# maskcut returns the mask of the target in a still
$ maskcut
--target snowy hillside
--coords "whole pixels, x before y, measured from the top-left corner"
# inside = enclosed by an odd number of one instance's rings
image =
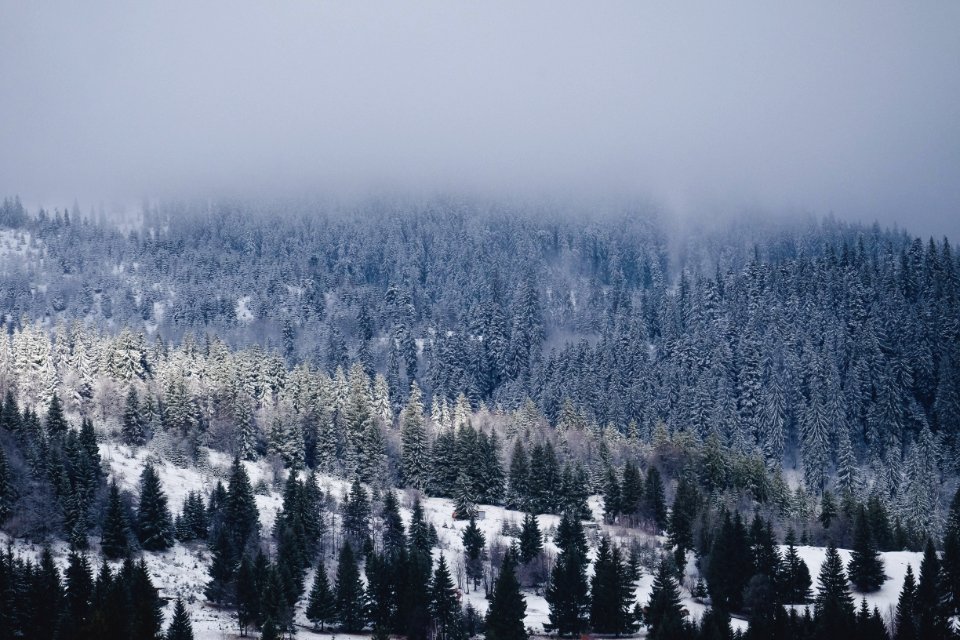
[[[205,544],[178,542],[166,552],[144,554],[155,584],[168,603],[164,615],[169,621],[175,597],[182,597],[189,610],[197,638],[207,640],[239,637],[234,612],[210,605],[203,596],[211,556]],[[141,472],[148,459],[154,463],[173,511],[178,511],[188,493],[194,491],[208,492],[225,476],[231,461],[225,454],[206,451],[207,464],[202,468],[179,468],[141,448],[135,451],[124,445],[105,443],[99,447],[106,468],[122,489],[136,493]],[[462,532],[468,523],[453,519],[454,502],[444,498],[428,498],[423,501],[425,514],[438,532],[439,544],[434,553],[436,559],[443,554],[460,586],[464,588]],[[878,607],[886,619],[891,619],[908,564],[918,569],[923,554],[908,552],[888,552],[882,554],[888,579],[880,591],[866,596],[869,605]],[[264,532],[271,529],[282,502],[274,472],[265,462],[245,462],[245,466],[253,484],[262,490],[255,496]],[[478,523],[490,547],[510,543],[510,538],[504,535],[505,525],[518,525],[525,514],[496,506],[481,506],[483,517]],[[526,626],[541,634],[549,621],[547,604],[542,594],[524,591],[527,607]],[[601,532],[621,542],[642,536],[648,542],[656,541],[635,530],[599,525],[589,537],[591,558],[596,549],[596,540]],[[797,551],[808,566],[816,589],[816,579],[825,555],[824,547],[801,546]],[[305,605],[302,601],[298,610],[299,638],[346,637],[343,633],[313,633],[303,611]],[[545,547],[552,555],[558,551],[549,536],[559,522],[559,516],[541,514],[537,519],[546,539]],[[323,491],[339,498],[349,489],[346,482],[330,476],[320,476],[319,483]],[[644,604],[649,600],[653,576],[645,570],[636,587],[636,599]],[[482,589],[465,591],[463,595],[481,614],[486,612],[488,604]],[[693,618],[699,618],[707,608],[692,599],[686,589],[683,593],[683,605]],[[38,557],[41,546],[14,540],[14,550],[27,557]],[[51,548],[60,567],[66,566],[67,544],[60,542]],[[596,495],[588,501],[596,521],[601,521],[602,500]],[[409,524],[411,496],[401,494],[401,513]],[[746,620],[733,619],[734,628],[746,629]],[[849,561],[850,551],[839,550],[845,564]],[[97,541],[92,540],[92,553],[99,552]],[[333,559],[328,554],[325,559],[329,572]],[[312,570],[307,576],[306,585],[312,584]],[[858,603],[861,595],[853,593]],[[696,572],[691,561],[690,572]]]

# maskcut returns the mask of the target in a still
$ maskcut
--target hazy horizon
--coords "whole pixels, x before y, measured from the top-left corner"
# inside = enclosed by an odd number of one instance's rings
[[[101,2],[46,7],[3,0],[0,38],[8,53],[0,59],[0,192],[40,206],[136,204],[144,199],[275,198],[320,194],[348,197],[372,193],[469,194],[490,198],[609,199],[644,203],[687,223],[748,212],[782,216],[833,214],[841,219],[898,226],[921,236],[960,236],[960,18],[958,3],[815,3],[784,7],[749,1],[728,7],[684,2],[664,8],[635,3],[419,3],[410,5],[240,2],[137,4]]]

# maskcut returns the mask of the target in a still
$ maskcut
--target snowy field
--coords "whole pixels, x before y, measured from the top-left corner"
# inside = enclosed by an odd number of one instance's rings
[[[203,595],[210,555],[204,544],[178,542],[167,552],[144,554],[160,596],[168,600],[164,615],[169,622],[175,598],[182,597],[190,612],[196,638],[200,640],[239,638],[232,612],[206,603]],[[210,452],[204,469],[183,469],[158,459],[146,449],[134,451],[123,445],[108,443],[100,446],[104,464],[121,488],[136,493],[142,469],[148,458],[153,460],[174,514],[180,509],[187,494],[192,491],[208,491],[226,476],[231,460],[222,453]],[[434,550],[435,558],[443,554],[449,563],[455,581],[463,581],[461,534],[468,523],[452,519],[453,501],[441,498],[427,498],[423,504],[426,517],[435,526],[439,536],[439,548]],[[908,563],[918,574],[922,553],[889,552],[882,554],[888,579],[880,591],[865,596],[870,607],[877,606],[886,620],[893,615]],[[509,544],[510,539],[502,534],[505,522],[520,525],[524,513],[494,506],[482,506],[483,518],[478,521],[488,545]],[[527,626],[536,633],[542,633],[544,624],[548,622],[548,606],[542,595],[526,590]],[[263,532],[271,529],[282,501],[278,490],[272,486],[266,495],[256,495]],[[825,556],[824,547],[798,547],[798,553],[807,564],[816,589],[816,580]],[[347,633],[313,633],[303,611],[303,601],[298,612],[299,638],[351,638]],[[244,462],[255,488],[261,481],[272,484],[273,472],[266,463]],[[340,499],[347,489],[347,482],[327,476],[320,476],[319,483],[322,489]],[[646,603],[651,592],[653,576],[645,570],[635,589],[638,602]],[[482,614],[488,605],[482,588],[465,590],[464,597]],[[694,601],[685,589],[683,603],[692,617],[699,618],[707,607]],[[15,549],[24,556],[35,557],[42,551],[40,546],[15,540]],[[538,519],[541,530],[548,535],[557,525],[560,517],[542,514]],[[62,541],[51,548],[60,567],[66,566],[68,547]],[[412,497],[401,492],[401,512],[405,522],[410,523]],[[600,530],[622,540],[626,530],[601,526]],[[598,520],[603,502],[595,495],[589,503]],[[545,548],[554,553],[558,550],[546,534]],[[746,621],[733,619],[734,628],[746,629]],[[845,564],[849,561],[850,551],[839,550]],[[305,588],[309,591],[313,571],[307,574]],[[98,553],[98,540],[91,540],[91,551]],[[328,573],[335,570],[332,560],[328,558]],[[858,607],[862,595],[853,593]],[[0,543],[9,540],[0,533]]]

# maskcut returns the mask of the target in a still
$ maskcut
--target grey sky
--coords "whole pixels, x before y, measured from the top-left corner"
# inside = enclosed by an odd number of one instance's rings
[[[293,192],[363,192],[369,189],[635,196],[652,199],[679,216],[717,215],[742,209],[825,214],[899,224],[922,234],[960,234],[960,2],[825,2],[583,3],[541,2],[331,3],[302,0],[283,2],[0,2],[0,194],[18,193],[29,202],[137,201],[143,197],[289,194]]]

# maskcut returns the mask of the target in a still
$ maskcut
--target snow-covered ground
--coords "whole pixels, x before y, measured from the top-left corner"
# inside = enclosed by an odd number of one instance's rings
[[[203,595],[210,555],[204,544],[178,542],[167,552],[144,554],[160,595],[170,601],[164,613],[169,621],[175,597],[183,598],[190,612],[197,640],[215,640],[239,638],[232,612],[208,604]],[[231,461],[225,454],[210,451],[202,468],[181,468],[158,458],[146,449],[135,450],[113,443],[104,443],[100,448],[105,467],[121,488],[136,493],[141,472],[148,459],[153,460],[173,513],[179,511],[187,494],[197,490],[208,492],[220,478],[225,480]],[[452,519],[453,501],[441,498],[427,498],[423,503],[426,517],[436,528],[440,540],[434,556],[445,555],[455,581],[464,586],[461,535],[468,523]],[[888,579],[879,592],[866,595],[868,605],[877,607],[888,618],[896,605],[908,563],[918,572],[922,554],[909,552],[890,552],[882,554]],[[254,487],[264,481],[270,490],[256,495],[263,531],[270,531],[282,502],[280,493],[273,485],[274,473],[265,462],[244,462]],[[509,544],[510,538],[503,535],[504,523],[521,524],[524,513],[495,506],[482,506],[483,516],[478,522],[489,545]],[[527,590],[527,626],[539,634],[549,620],[547,604],[543,596]],[[807,564],[816,589],[816,581],[826,550],[820,547],[798,547],[798,552]],[[546,539],[545,549],[555,554],[557,550],[549,536],[559,523],[559,516],[540,515],[538,521]],[[303,626],[298,633],[299,638],[350,638],[345,633],[311,633],[301,604],[297,619]],[[343,480],[322,475],[319,482],[322,489],[340,499],[349,486]],[[647,603],[651,591],[653,576],[645,570],[636,587],[637,601]],[[464,597],[481,613],[486,612],[488,604],[481,590],[465,590]],[[706,608],[684,591],[683,603],[692,617],[699,618]],[[623,541],[625,536],[638,536],[647,542],[652,538],[635,532],[601,526],[599,530]],[[42,549],[38,546],[16,540],[15,549],[26,556],[36,557]],[[58,563],[65,567],[68,548],[63,542],[51,546]],[[405,522],[410,523],[412,498],[401,493],[401,512]],[[597,496],[590,499],[590,508],[598,520],[603,505]],[[735,628],[746,629],[746,621],[732,620]],[[840,550],[845,563],[849,561],[850,551]],[[305,588],[310,589],[312,570],[307,577]],[[91,540],[92,551],[98,551],[98,541]],[[858,606],[862,594],[854,593]],[[0,533],[0,543],[8,539]]]

